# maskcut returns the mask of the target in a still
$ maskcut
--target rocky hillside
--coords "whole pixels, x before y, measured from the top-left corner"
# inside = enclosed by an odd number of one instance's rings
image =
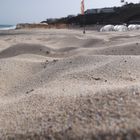
[[[79,15],[71,17],[68,16],[68,17],[58,19],[51,21],[43,21],[43,23],[54,24],[62,23],[76,25],[81,25],[85,22],[86,25],[97,24],[113,24],[132,23],[140,23],[140,4],[135,4],[131,3],[126,5],[125,5],[121,7],[114,7],[114,12],[112,13],[105,13],[91,14],[87,14],[83,17],[82,15]]]

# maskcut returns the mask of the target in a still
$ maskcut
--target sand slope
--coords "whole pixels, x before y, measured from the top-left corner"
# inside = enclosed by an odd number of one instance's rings
[[[50,139],[117,139],[140,139],[140,53],[140,37],[139,32],[127,32],[119,33],[115,32],[105,33],[101,33],[93,31],[88,31],[86,35],[83,35],[81,31],[75,30],[51,30],[34,30],[1,31],[0,34],[0,139]]]

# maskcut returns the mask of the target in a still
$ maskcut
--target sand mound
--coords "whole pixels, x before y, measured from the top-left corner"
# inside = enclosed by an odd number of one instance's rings
[[[42,55],[46,56],[47,55],[51,52],[51,49],[45,46],[36,44],[18,44],[11,46],[8,48],[0,52],[0,58],[4,58],[11,57],[23,54],[31,54]]]
[[[93,51],[94,53],[100,55],[98,54],[103,55],[140,55],[140,44],[138,43],[134,43],[130,44],[131,43],[128,44],[118,45],[111,47],[102,48],[95,51],[96,50]]]
[[[0,51],[0,139],[7,139],[70,139],[117,139],[139,139],[140,135],[140,130],[139,126],[140,122],[140,103],[140,75],[139,36],[137,32],[121,33],[102,33],[90,31],[85,35],[81,35],[81,31],[65,30],[51,30],[43,31],[40,30],[27,32],[24,36],[16,32],[16,36],[17,40],[14,40],[15,36],[1,36],[0,41],[2,43]]]

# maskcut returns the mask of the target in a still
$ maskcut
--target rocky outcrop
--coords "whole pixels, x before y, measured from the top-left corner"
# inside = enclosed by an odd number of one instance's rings
[[[34,24],[23,23],[22,24],[18,24],[16,25],[16,29],[26,29],[39,28],[43,28],[47,29],[54,28],[58,29],[67,28],[67,25],[65,24],[52,24],[50,25],[46,23],[42,23],[36,24],[32,23]]]
[[[22,23],[23,24],[18,24],[16,25],[16,29],[20,29],[29,28],[47,28],[48,26],[48,24],[41,24],[43,23],[39,24],[34,24]]]

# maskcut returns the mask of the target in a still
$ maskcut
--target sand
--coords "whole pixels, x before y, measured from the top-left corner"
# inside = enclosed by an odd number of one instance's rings
[[[22,30],[0,31],[0,139],[18,139],[22,140],[29,139],[38,140],[51,139],[74,140],[83,139],[88,140],[92,139],[105,140],[119,140],[123,139],[132,140],[130,139],[136,140],[140,139],[140,31],[122,32],[107,32],[102,33],[95,31],[87,31],[84,36],[80,30],[68,30],[64,29],[56,30],[57,29],[43,30],[36,29],[34,30]]]

